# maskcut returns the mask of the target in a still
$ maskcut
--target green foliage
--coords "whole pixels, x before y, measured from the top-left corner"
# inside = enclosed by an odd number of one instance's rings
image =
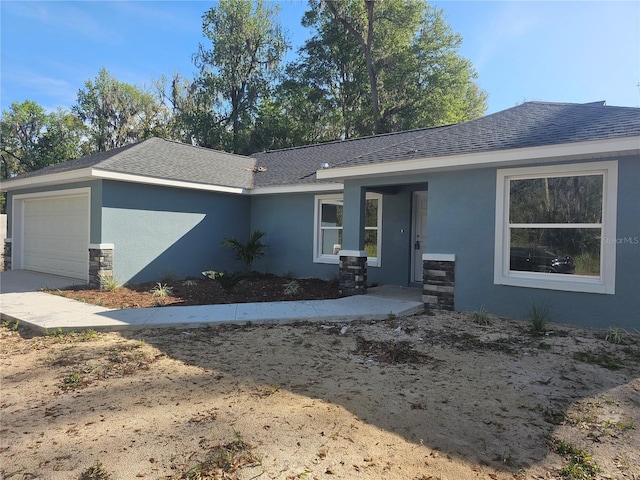
[[[81,374],[76,372],[71,374],[63,379],[61,387],[64,391],[65,390],[75,389],[82,385],[84,379]]]
[[[535,335],[541,335],[545,333],[548,322],[549,313],[548,312],[548,308],[545,306],[538,306],[535,302],[532,306],[532,310],[531,314],[529,318],[530,328],[531,333]]]
[[[288,47],[280,25],[276,18],[278,7],[267,7],[265,0],[222,0],[203,15],[203,34],[211,43],[210,49],[200,44],[198,53],[194,57],[195,64],[200,70],[199,85],[208,92],[218,108],[220,121],[225,128],[220,133],[230,132],[230,136],[223,137],[220,142],[226,150],[240,153],[244,149],[252,121],[252,116],[261,99],[268,95],[270,84],[274,79],[281,61]]]
[[[120,286],[120,284],[117,279],[112,275],[105,275],[100,277],[100,282],[103,289],[112,292],[116,291]]]
[[[119,81],[112,77],[106,69],[102,68],[95,79],[86,81],[83,89],[78,90],[77,103],[73,108],[74,112],[87,126],[91,140],[93,151],[106,151],[140,141],[153,136],[167,137],[166,123],[168,111],[153,94],[147,92],[136,86]]]
[[[263,257],[268,245],[261,241],[266,234],[265,232],[257,230],[252,233],[248,243],[243,243],[236,239],[224,239],[221,245],[226,248],[232,248],[236,254],[236,259],[241,261],[245,266],[246,272],[251,272],[253,263],[256,260]]]
[[[568,462],[558,473],[563,478],[570,480],[589,480],[596,479],[600,469],[595,461],[583,450],[578,449],[572,444],[562,441],[555,441],[552,445],[553,450],[558,454],[564,457]]]
[[[167,285],[168,284],[163,284],[159,281],[150,292],[155,297],[165,297],[170,296],[173,292],[173,288]]]
[[[303,20],[303,25],[315,28],[317,32],[301,50],[302,57],[288,73],[297,72],[299,84],[305,81],[330,99],[342,116],[345,138],[463,121],[480,116],[486,108],[486,93],[480,90],[475,82],[476,74],[469,61],[457,54],[462,40],[445,22],[443,13],[422,0],[391,0],[383,2],[364,2],[357,0],[312,0]]]
[[[81,121],[69,112],[59,109],[55,112],[47,113],[44,108],[35,102],[27,100],[23,102],[15,102],[11,104],[9,110],[1,112],[0,121],[0,178],[5,179],[78,157],[84,152],[83,148],[84,142],[83,138],[85,131]]]
[[[230,272],[224,271],[220,272],[214,271],[205,271],[201,273],[206,277],[211,279],[217,282],[225,292],[232,293],[235,288],[245,277],[244,273],[236,272]]]
[[[479,309],[479,310],[471,313],[471,320],[475,323],[481,325],[488,325],[492,322],[489,314],[483,304]]]
[[[611,343],[620,344],[624,342],[626,337],[627,333],[624,329],[614,328],[616,327],[610,327],[607,332],[605,336],[605,340]]]

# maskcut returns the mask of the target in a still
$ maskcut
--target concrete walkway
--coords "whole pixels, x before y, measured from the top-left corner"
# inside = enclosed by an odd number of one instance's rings
[[[198,306],[173,306],[150,308],[113,310],[38,291],[43,288],[52,289],[64,288],[78,282],[68,278],[19,270],[0,273],[0,317],[4,321],[17,321],[41,332],[60,329],[64,331],[90,329],[101,331],[116,331],[163,327],[192,328],[211,326],[218,324],[278,324],[302,321],[339,322],[358,320],[381,320],[393,315],[399,317],[423,312],[420,289],[389,286],[370,288],[369,294],[330,300],[290,301]]]

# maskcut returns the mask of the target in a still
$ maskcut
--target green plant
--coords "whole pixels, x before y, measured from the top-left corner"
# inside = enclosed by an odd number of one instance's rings
[[[301,287],[299,283],[295,280],[291,280],[284,285],[284,292],[283,292],[285,296],[290,296],[298,294],[301,290]]]
[[[188,287],[196,286],[197,284],[197,282],[195,280],[191,279],[187,279],[182,282],[182,284],[183,286]]]
[[[83,382],[83,378],[82,375],[76,372],[64,378],[62,382],[62,389],[66,390],[78,388]]]
[[[491,322],[490,316],[483,304],[478,311],[472,312],[471,317],[472,321],[477,324],[482,325],[489,325]]]
[[[110,474],[106,471],[100,461],[97,461],[95,465],[92,466],[83,472],[78,480],[108,480],[111,478]]]
[[[541,335],[545,333],[548,321],[549,314],[547,306],[538,306],[535,302],[532,306],[531,316],[529,317],[529,321],[531,329],[531,333],[535,335]]]
[[[235,288],[245,277],[245,275],[239,272],[228,272],[224,271],[222,272],[212,271],[213,270],[201,272],[204,276],[213,280],[217,282],[225,292],[232,293]]]
[[[164,284],[158,282],[154,288],[149,292],[155,297],[166,297],[171,295],[174,289],[166,284]]]
[[[113,292],[118,289],[120,285],[117,279],[112,275],[100,275],[100,282],[102,289],[107,290]]]
[[[595,479],[600,469],[594,460],[584,450],[580,450],[573,445],[563,441],[555,441],[552,445],[553,451],[567,459],[568,463],[558,472],[561,477],[570,480],[590,480]]]
[[[614,327],[610,327],[607,332],[605,336],[605,340],[611,343],[619,344],[624,343],[627,332],[623,329],[619,329]]]
[[[251,272],[253,263],[256,260],[263,257],[267,247],[267,245],[261,241],[264,236],[266,236],[266,232],[257,230],[252,233],[248,242],[247,243],[243,243],[236,239],[223,239],[222,246],[226,248],[232,248],[236,253],[236,259],[240,260],[245,266],[247,272]]]

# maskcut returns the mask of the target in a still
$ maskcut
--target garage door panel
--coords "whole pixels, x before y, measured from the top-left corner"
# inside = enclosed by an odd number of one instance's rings
[[[86,279],[88,270],[89,217],[88,198],[87,194],[78,196],[42,198],[24,201],[23,267],[26,269],[78,278]]]

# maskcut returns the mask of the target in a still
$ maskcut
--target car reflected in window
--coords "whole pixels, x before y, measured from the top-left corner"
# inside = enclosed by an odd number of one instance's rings
[[[510,253],[510,270],[517,271],[571,274],[575,273],[575,265],[572,257],[559,255],[540,247],[512,247]]]

